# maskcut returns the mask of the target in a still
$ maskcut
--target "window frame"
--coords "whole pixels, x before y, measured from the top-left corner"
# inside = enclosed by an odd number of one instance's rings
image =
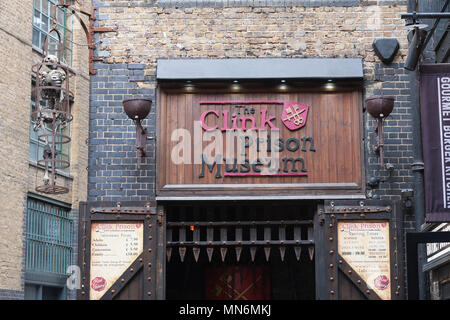
[[[53,17],[52,16],[52,6],[57,4],[58,0],[33,0],[33,21],[32,44],[33,48],[42,53],[42,46],[45,36],[48,35],[50,41],[58,41],[57,37],[49,33]],[[58,19],[57,29],[61,34],[65,49],[65,53],[62,59],[62,62],[69,66],[72,66],[73,54],[73,50],[72,46],[73,40],[73,26],[67,26],[68,22],[68,14],[66,8],[56,8],[56,15]],[[43,18],[47,19],[47,24],[43,23]],[[35,40],[35,31],[37,34],[37,44]],[[44,7],[45,1],[47,4],[46,12]],[[35,7],[39,4],[39,8]],[[43,30],[46,26],[47,30]],[[61,17],[63,21],[61,22]]]

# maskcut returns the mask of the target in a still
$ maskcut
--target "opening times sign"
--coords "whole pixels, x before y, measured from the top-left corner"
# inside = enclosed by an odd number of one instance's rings
[[[390,300],[391,296],[390,253],[389,246],[389,223],[386,221],[340,221],[338,224],[338,252],[346,261],[359,275],[367,284],[369,288],[375,291],[381,299]]]
[[[431,65],[423,65],[419,68],[421,73],[420,80],[420,91],[421,113],[425,187],[426,213],[426,222],[450,222],[450,64],[435,64]]]

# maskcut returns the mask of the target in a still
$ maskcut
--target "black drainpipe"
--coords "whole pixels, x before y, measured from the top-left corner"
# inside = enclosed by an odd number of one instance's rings
[[[414,205],[415,227],[416,231],[419,233],[424,222],[424,211],[425,206],[424,201],[424,180],[423,176],[424,172],[424,167],[422,151],[421,121],[420,110],[419,83],[419,73],[417,70],[418,66],[414,71],[406,71],[409,78],[409,86],[411,90],[411,112],[413,129],[412,132],[413,147],[412,145],[413,157],[412,169],[414,182]],[[423,244],[418,244],[418,269],[419,299],[423,301],[426,297],[425,290],[425,275],[423,271],[423,267],[425,256],[425,248]],[[407,9],[408,13],[411,13],[417,9],[417,0],[409,0]]]

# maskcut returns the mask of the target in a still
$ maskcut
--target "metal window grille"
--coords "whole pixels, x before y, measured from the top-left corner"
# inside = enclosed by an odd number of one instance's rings
[[[296,260],[300,261],[301,253],[307,253],[311,262],[314,258],[313,211],[311,204],[300,207],[291,205],[278,205],[273,206],[260,204],[248,206],[244,204],[228,205],[218,205],[194,206],[171,206],[167,208],[166,241],[168,263],[172,257],[178,255],[181,262],[185,262],[185,257],[192,252],[194,258],[197,263],[201,252],[206,252],[209,262],[213,261],[214,252],[219,252],[222,262],[234,252],[234,258],[238,263],[243,256],[246,260],[249,256],[252,262],[256,256],[262,254],[268,262],[273,252],[278,251],[282,262],[289,251],[295,253]]]
[[[45,272],[62,275],[67,275],[67,267],[71,264],[73,248],[72,245],[72,232],[73,222],[69,215],[70,209],[66,207],[60,206],[34,198],[28,196],[27,203],[26,245],[26,270],[36,272]]]
[[[44,38],[48,33],[51,28],[53,19],[51,7],[59,2],[56,0],[34,0],[33,21],[32,45],[41,50]],[[70,66],[72,65],[72,42],[73,38],[71,22],[69,19],[69,15],[65,9],[57,8],[56,12],[58,24],[57,28],[65,42],[65,55],[61,61]],[[49,41],[57,43],[57,37],[53,34],[49,34]]]
[[[31,116],[30,131],[30,143],[29,158],[32,162],[36,163],[38,159],[42,159],[43,155],[42,155],[44,144],[38,140],[38,136],[43,133],[41,128],[37,131],[33,130],[34,125],[34,121]],[[57,144],[56,147],[57,155],[58,159],[69,161],[70,159],[70,149],[69,144]],[[70,136],[70,129],[71,123],[69,122],[67,126],[63,129],[58,131],[58,134],[63,135]],[[30,114],[32,115],[35,110],[35,98],[32,93],[31,100],[31,109]],[[67,173],[69,171],[69,167],[64,169],[58,169]],[[41,100],[41,105],[44,105],[47,101]],[[35,83],[32,79],[32,87],[36,86]],[[58,138],[57,141],[62,139]]]

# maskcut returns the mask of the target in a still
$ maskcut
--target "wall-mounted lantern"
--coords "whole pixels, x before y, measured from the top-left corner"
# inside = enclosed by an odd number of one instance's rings
[[[383,126],[383,122],[385,118],[389,116],[393,109],[394,105],[394,97],[390,96],[373,96],[366,98],[366,109],[371,116],[377,119],[377,126],[374,131],[377,135],[377,140],[374,146],[375,152],[379,154],[380,158],[380,163],[384,168],[383,147],[384,149]],[[390,164],[386,164],[386,169],[391,171],[394,167]]]
[[[140,169],[141,158],[146,156],[145,149],[147,137],[147,130],[142,126],[141,121],[146,118],[149,113],[151,109],[152,104],[152,100],[149,99],[137,98],[123,100],[123,104],[124,110],[128,117],[135,123],[136,127],[136,138],[137,160],[137,168]]]
[[[410,42],[408,50],[408,55],[404,66],[406,70],[415,71],[419,59],[438,26],[440,22],[440,19],[450,19],[450,12],[448,12],[449,1],[446,1],[439,12],[425,12],[425,13],[413,11],[417,5],[413,0],[412,4],[408,4],[408,8],[410,12],[401,14],[401,18],[406,20],[406,29],[411,31],[408,34],[408,39]],[[419,23],[419,19],[434,19],[433,27],[429,28],[427,24]]]
[[[408,37],[411,37],[411,39],[408,50],[408,54],[404,66],[404,68],[411,71],[415,70],[422,52],[425,46],[425,42],[427,35],[427,31],[423,29],[424,27],[420,28],[416,26],[409,32]],[[424,25],[425,27],[428,25]]]

